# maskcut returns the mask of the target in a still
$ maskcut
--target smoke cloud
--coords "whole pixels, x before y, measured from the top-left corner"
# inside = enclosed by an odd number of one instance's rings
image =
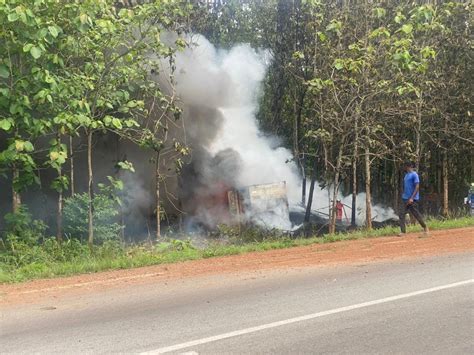
[[[297,201],[297,188],[299,181],[296,165],[288,161],[292,159],[291,151],[278,146],[275,138],[265,136],[259,129],[255,116],[260,86],[266,72],[268,56],[266,52],[258,52],[246,45],[239,45],[228,51],[218,50],[203,37],[195,34],[191,39],[193,45],[183,52],[178,53],[176,59],[175,90],[182,103],[187,143],[192,147],[191,160],[182,172],[179,193],[184,211],[195,220],[209,226],[224,222],[230,216],[222,208],[226,203],[228,190],[252,185],[286,181],[287,186],[295,188],[288,191],[290,204]],[[277,218],[272,214],[257,222],[270,227],[291,227],[288,217],[276,211]]]
[[[286,181],[289,209],[300,209],[301,178],[290,150],[280,146],[277,138],[263,134],[259,129],[255,114],[258,108],[258,99],[261,89],[260,85],[264,78],[270,58],[267,52],[254,50],[249,45],[239,45],[229,50],[217,50],[207,39],[200,35],[194,35],[187,39],[192,42],[190,47],[176,55],[175,89],[183,110],[183,121],[186,134],[184,138],[192,150],[191,156],[180,177],[176,192],[188,220],[207,226],[214,226],[219,223],[225,223],[229,217],[227,209],[227,191],[254,185]],[[284,209],[276,207],[273,212],[261,215],[254,222],[271,228],[292,229],[291,223]],[[313,202],[313,210],[328,214],[328,190],[316,189]],[[393,212],[374,205],[374,216],[378,219],[385,219],[393,216]],[[363,197],[359,196],[357,219],[362,222],[366,215],[363,209]],[[341,197],[344,203],[350,205],[350,197]],[[251,219],[253,211],[247,211],[247,215]],[[173,35],[169,34],[169,41],[173,41]],[[164,75],[160,81],[165,83]]]

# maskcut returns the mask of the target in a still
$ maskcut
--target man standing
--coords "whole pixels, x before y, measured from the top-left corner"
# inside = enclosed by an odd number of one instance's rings
[[[398,236],[404,236],[406,233],[406,224],[405,217],[408,211],[420,224],[423,228],[425,237],[428,235],[429,230],[420,213],[418,207],[418,202],[420,197],[419,193],[420,181],[419,177],[417,173],[414,169],[414,164],[410,162],[404,164],[404,169],[406,173],[404,179],[402,199],[403,200],[399,215],[401,232]]]
[[[469,211],[470,209],[470,215],[474,217],[474,183],[472,183],[468,193],[468,197],[466,199],[466,204],[468,208]]]

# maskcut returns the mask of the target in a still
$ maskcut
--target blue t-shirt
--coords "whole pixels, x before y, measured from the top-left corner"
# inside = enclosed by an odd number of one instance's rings
[[[402,199],[407,200],[411,198],[415,190],[416,186],[416,185],[420,183],[420,180],[418,174],[414,171],[407,173],[404,178],[404,189],[402,197]],[[414,198],[415,201],[419,200],[419,192],[417,192]]]

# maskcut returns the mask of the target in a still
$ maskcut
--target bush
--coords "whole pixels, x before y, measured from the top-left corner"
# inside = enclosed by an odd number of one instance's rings
[[[114,240],[106,240],[100,247],[95,250],[95,256],[99,259],[112,259],[120,257],[125,255],[125,249],[122,244],[118,241]]]
[[[2,236],[4,250],[0,255],[0,263],[18,267],[37,262],[45,262],[48,258],[47,253],[40,247],[39,242],[45,239],[46,225],[41,221],[33,219],[26,206],[21,206],[17,212],[5,214],[5,221],[6,229]]]
[[[154,248],[156,252],[162,253],[172,251],[185,251],[194,249],[196,248],[192,245],[192,241],[189,239],[184,240],[174,239],[170,239],[169,241],[158,243]]]
[[[32,246],[37,244],[39,240],[43,240],[47,227],[42,221],[33,219],[26,206],[21,206],[17,212],[7,214],[4,216],[6,229],[4,235],[2,236],[8,249],[15,249],[15,245],[18,243],[23,243]]]
[[[95,195],[93,201],[94,241],[99,244],[109,240],[118,240],[120,237],[121,226],[115,221],[119,213],[117,201],[109,191],[103,188],[100,193]],[[87,240],[88,232],[88,194],[82,193],[66,199],[65,198],[63,215],[64,221],[64,231],[67,236],[71,238],[77,238],[83,241]]]
[[[75,239],[69,239],[59,244],[55,238],[49,238],[42,244],[43,249],[48,256],[49,262],[67,262],[91,257],[90,250],[86,244],[82,244],[79,240]]]

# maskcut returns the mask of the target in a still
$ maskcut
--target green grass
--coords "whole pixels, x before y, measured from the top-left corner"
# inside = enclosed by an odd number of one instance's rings
[[[174,263],[178,262],[261,251],[335,242],[345,240],[352,240],[366,238],[372,238],[393,235],[399,232],[398,227],[387,227],[368,232],[360,230],[349,233],[341,233],[330,236],[291,239],[287,238],[269,238],[262,241],[239,244],[211,244],[201,250],[185,243],[164,243],[153,248],[141,246],[134,246],[112,251],[105,249],[98,253],[74,257],[72,261],[52,262],[33,262],[27,265],[19,267],[14,267],[0,262],[0,283],[20,282],[33,279],[49,278],[110,270],[125,269],[153,265]],[[443,220],[432,219],[427,222],[431,230],[435,230],[459,228],[474,226],[474,218],[469,217],[455,219]],[[407,231],[412,232],[420,231],[419,226],[410,226]]]

